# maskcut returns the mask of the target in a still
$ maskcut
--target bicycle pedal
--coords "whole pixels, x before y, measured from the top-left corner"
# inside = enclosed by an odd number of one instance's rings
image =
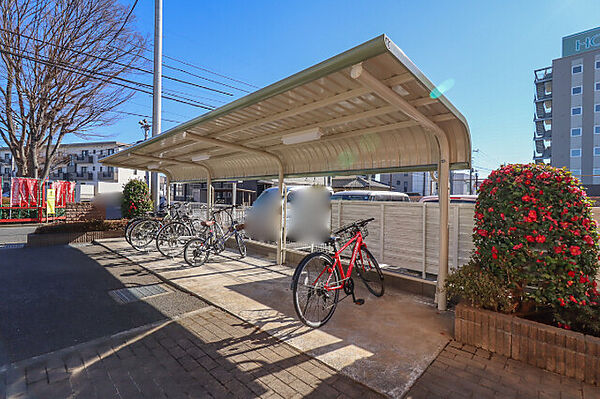
[[[363,305],[365,302],[365,300],[363,299],[355,299],[354,304],[359,305]]]

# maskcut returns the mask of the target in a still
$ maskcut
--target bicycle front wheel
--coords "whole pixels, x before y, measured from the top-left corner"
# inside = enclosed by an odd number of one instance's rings
[[[127,242],[131,245],[131,232],[134,226],[141,221],[145,219],[146,218],[140,217],[134,217],[134,218],[128,221],[125,228],[125,233],[124,235]]]
[[[209,252],[206,240],[198,238],[194,238],[187,242],[184,248],[184,259],[190,266],[194,267],[198,267],[202,265],[207,261],[209,256]]]
[[[135,250],[141,251],[145,249],[155,238],[157,233],[160,228],[160,222],[153,220],[142,220],[133,225],[130,231],[130,243]]]
[[[174,257],[180,255],[183,251],[185,245],[191,236],[191,229],[182,222],[172,222],[163,226],[158,232],[156,236],[156,244],[157,248],[161,254],[167,257]]]
[[[330,290],[326,289],[325,284],[328,280],[328,286],[335,286],[341,284],[338,271],[334,266],[334,262],[330,256],[322,252],[316,252],[308,255],[303,259],[297,267],[293,277],[292,284],[293,299],[295,310],[300,320],[306,325],[313,328],[318,328],[324,325],[332,316],[337,306],[339,294],[339,289]]]
[[[361,250],[360,255],[356,261],[356,269],[359,276],[362,280],[369,291],[375,296],[380,297],[384,294],[383,274],[375,258],[367,248],[363,247]]]

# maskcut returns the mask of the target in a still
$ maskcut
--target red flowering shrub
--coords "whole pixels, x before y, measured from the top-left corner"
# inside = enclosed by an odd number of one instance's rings
[[[533,300],[540,305],[549,305],[554,309],[555,320],[563,326],[568,324],[583,307],[596,308],[599,301],[595,278],[598,268],[598,256],[599,250],[596,223],[592,218],[591,205],[577,179],[571,176],[571,172],[546,165],[524,164],[505,165],[492,172],[482,185],[475,209],[474,243],[476,248],[473,260],[484,269],[505,281],[512,295],[516,308],[529,300]]]
[[[130,218],[143,215],[147,212],[152,211],[153,207],[153,204],[150,198],[148,187],[145,182],[137,179],[133,179],[126,183],[123,189],[123,196],[121,206],[122,216],[126,218]]]

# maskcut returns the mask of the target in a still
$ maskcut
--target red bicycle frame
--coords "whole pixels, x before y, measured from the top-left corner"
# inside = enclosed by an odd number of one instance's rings
[[[325,267],[313,284],[315,286],[317,282],[325,272],[327,269],[329,275],[323,287],[328,291],[331,291],[342,288],[351,275],[355,263],[358,255],[360,257],[361,263],[364,271],[364,261],[361,250],[363,247],[367,249],[367,246],[363,239],[361,232],[357,231],[353,238],[343,245],[334,255],[334,263],[333,267]],[[356,241],[349,264],[347,272],[345,272],[342,266],[340,254],[350,246],[354,241]],[[336,285],[332,286],[330,284],[331,279],[334,274],[334,269],[337,267],[340,273],[341,279],[340,281],[335,281]]]

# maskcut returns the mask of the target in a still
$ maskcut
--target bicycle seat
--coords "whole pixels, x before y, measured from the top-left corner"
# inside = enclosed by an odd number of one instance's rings
[[[215,221],[211,221],[213,220],[209,221],[203,221],[202,220],[201,225],[206,227],[208,226],[211,226],[215,224]]]
[[[335,243],[336,241],[340,240],[340,237],[335,235],[331,235],[325,242],[327,244],[331,244],[331,245]]]

